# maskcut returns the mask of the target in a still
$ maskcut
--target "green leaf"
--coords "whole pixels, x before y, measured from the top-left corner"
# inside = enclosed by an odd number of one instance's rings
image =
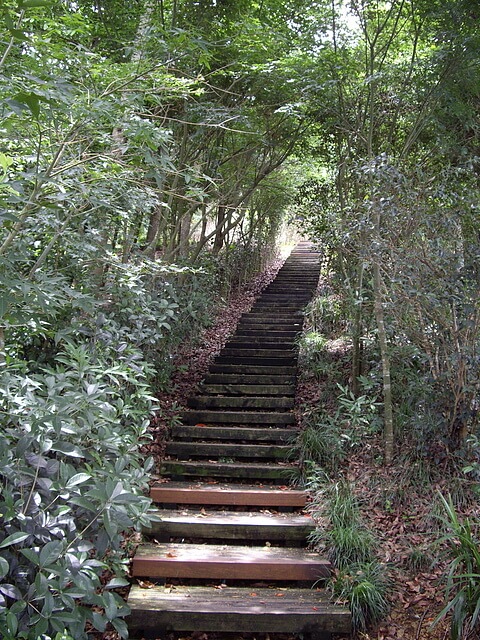
[[[63,543],[60,541],[50,541],[41,549],[40,554],[40,565],[44,567],[49,565],[56,561],[63,553]]]
[[[51,5],[51,0],[24,0],[19,4],[20,8],[30,8],[43,7],[47,7]]]
[[[12,534],[3,540],[0,544],[0,548],[5,548],[12,545],[17,544],[27,539],[30,534],[26,533],[18,532],[13,534]]]
[[[107,589],[111,589],[124,587],[129,585],[131,583],[127,580],[122,578],[114,578],[108,582],[105,587]]]
[[[54,451],[56,451],[72,457],[81,458],[85,457],[80,449],[71,443],[64,441],[58,441],[60,442],[53,443],[51,449]]]
[[[125,639],[129,637],[128,629],[127,625],[123,619],[119,618],[114,618],[111,622],[114,627],[121,637],[123,639]]]
[[[36,553],[33,549],[29,548],[25,548],[20,550],[23,555],[33,564],[37,566],[40,564],[38,553]]]
[[[66,489],[70,489],[89,480],[92,476],[90,474],[84,473],[78,473],[73,476],[67,481],[66,485]]]
[[[38,119],[40,112],[40,101],[39,96],[33,93],[25,93],[21,92],[14,97],[19,102],[27,105],[31,112],[34,117]]]
[[[0,579],[1,579],[6,576],[9,570],[9,565],[7,561],[4,558],[0,557]]]

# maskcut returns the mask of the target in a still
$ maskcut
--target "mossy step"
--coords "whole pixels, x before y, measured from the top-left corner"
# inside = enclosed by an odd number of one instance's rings
[[[284,486],[280,488],[275,485],[256,484],[258,485],[213,482],[208,484],[199,482],[177,482],[169,481],[155,483],[150,490],[150,497],[154,502],[163,504],[208,505],[240,506],[256,508],[260,507],[273,508],[302,508],[306,505],[308,495],[306,491]]]
[[[284,445],[260,444],[256,443],[252,444],[201,442],[168,442],[166,445],[166,454],[176,456],[181,459],[200,458],[245,458],[253,460],[257,459],[270,460],[285,460],[291,451],[291,447]]]
[[[295,385],[277,385],[273,384],[269,385],[255,384],[227,384],[200,384],[200,390],[203,396],[204,394],[215,395],[242,396],[294,396],[295,392]]]
[[[146,544],[139,545],[132,562],[132,575],[136,577],[165,578],[191,578],[233,580],[306,581],[315,581],[329,576],[331,572],[331,564],[327,559],[314,552],[296,548],[267,546],[202,545],[182,543]]]
[[[157,537],[191,538],[268,541],[305,541],[315,528],[315,524],[312,518],[307,514],[279,514],[252,512],[218,511],[207,512],[203,509],[177,510],[155,509],[151,512],[160,520],[143,529],[144,534]]]
[[[287,482],[290,476],[298,470],[296,466],[283,463],[273,463],[267,464],[253,463],[227,462],[183,461],[166,460],[161,464],[160,471],[161,475],[167,475],[178,478],[184,477],[211,478],[222,478],[232,480],[254,480]]]
[[[242,441],[254,441],[259,443],[266,442],[292,442],[298,433],[298,429],[285,429],[272,427],[268,428],[242,427],[235,426],[231,427],[219,426],[214,427],[200,426],[175,425],[170,430],[172,438],[176,440],[195,440]]]
[[[255,409],[268,410],[291,409],[295,406],[293,397],[277,397],[271,396],[265,397],[245,396],[241,397],[233,396],[214,396],[206,395],[204,396],[195,396],[188,399],[187,405],[194,409],[231,409],[238,410],[236,409],[255,410]]]
[[[231,424],[233,423],[239,425],[245,424],[266,425],[284,425],[295,424],[296,420],[293,413],[285,412],[256,412],[226,411],[190,410],[181,412],[180,416],[185,424]]]
[[[325,638],[325,633],[349,634],[351,630],[351,615],[346,608],[333,603],[326,591],[302,589],[235,588],[231,587],[219,589],[214,587],[167,587],[159,586],[143,589],[134,584],[127,600],[132,613],[126,618],[131,638],[165,638],[168,631],[188,632],[195,631],[220,633],[272,633],[295,634],[305,638]]]

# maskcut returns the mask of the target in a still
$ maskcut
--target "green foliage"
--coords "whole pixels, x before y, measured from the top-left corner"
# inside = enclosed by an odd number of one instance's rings
[[[308,466],[312,463],[319,465],[328,473],[334,473],[338,471],[339,465],[345,456],[343,443],[344,437],[337,421],[321,409],[313,408],[304,413],[305,426],[300,432],[292,448],[292,456],[300,460],[301,465],[306,467],[304,472],[308,472]]]
[[[313,501],[312,509],[317,513],[318,508],[321,516],[327,518],[329,525],[328,529],[318,528],[311,534],[310,541],[316,546],[322,546],[327,552],[333,564],[340,569],[346,569],[351,565],[365,563],[373,561],[376,542],[374,537],[371,533],[363,524],[361,520],[358,502],[349,483],[342,480],[321,492],[321,498],[327,502],[322,508],[319,503],[319,496]]]
[[[127,584],[123,531],[149,523],[150,500],[144,496],[151,460],[144,460],[139,448],[147,439],[148,416],[153,406],[147,381],[148,369],[137,352],[130,348],[124,360],[111,364],[100,354],[92,354],[83,346],[70,342],[56,356],[57,365],[28,376],[18,373],[15,366],[3,367],[1,399],[2,422],[0,474],[2,481],[0,504],[2,575],[0,586],[0,625],[2,636],[35,639],[43,634],[67,631],[75,638],[86,638],[85,623],[88,619],[101,632],[110,621],[123,638],[127,636],[123,617],[129,612],[123,599],[111,589]],[[107,570],[112,577],[103,590],[102,577]]]
[[[351,612],[353,629],[357,631],[365,631],[368,626],[378,624],[387,614],[390,607],[388,595],[391,588],[391,584],[384,567],[375,561],[363,563],[353,564],[338,572],[331,588],[334,594],[339,600],[347,603]]]
[[[440,495],[446,517],[442,519],[447,533],[443,539],[448,545],[449,568],[446,578],[446,590],[445,595],[447,604],[437,618],[436,622],[448,615],[450,616],[450,632],[452,640],[469,640],[477,637],[480,629],[480,552],[478,532],[478,527],[467,518],[460,520],[457,514],[451,497],[446,498]]]

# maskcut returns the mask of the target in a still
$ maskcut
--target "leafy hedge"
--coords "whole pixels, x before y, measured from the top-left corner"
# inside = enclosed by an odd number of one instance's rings
[[[110,621],[124,638],[127,634],[123,618],[128,612],[123,599],[111,589],[125,585],[126,561],[123,531],[149,522],[150,500],[143,495],[152,461],[142,460],[138,445],[145,440],[152,404],[145,373],[139,365],[140,354],[132,348],[126,358],[109,367],[90,354],[85,347],[69,344],[57,357],[58,365],[33,375],[27,375],[8,365],[1,376],[0,401],[2,430],[0,437],[0,635],[6,640],[13,638],[35,639],[66,630],[76,639],[86,638],[85,625],[88,621],[101,632]],[[108,574],[109,579],[105,589],[101,589]]]

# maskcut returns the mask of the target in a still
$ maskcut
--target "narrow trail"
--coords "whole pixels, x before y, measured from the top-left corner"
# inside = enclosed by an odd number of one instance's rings
[[[307,549],[307,538],[315,524],[304,510],[307,493],[288,487],[288,480],[297,467],[289,458],[289,442],[296,434],[294,407],[297,356],[296,338],[303,325],[303,309],[311,298],[319,279],[319,256],[308,243],[300,243],[249,311],[242,316],[234,334],[209,369],[197,395],[189,399],[189,410],[182,414],[182,424],[173,427],[161,471],[164,481],[152,486],[151,497],[158,506],[160,521],[145,533],[150,540],[139,546],[133,560],[132,574],[138,583],[131,588],[128,603],[132,610],[128,622],[131,638],[164,638],[168,631],[185,632],[200,631],[220,633],[297,633],[312,640],[329,639],[332,633],[349,633],[351,616],[345,608],[332,604],[321,585],[331,572],[329,560]]]

